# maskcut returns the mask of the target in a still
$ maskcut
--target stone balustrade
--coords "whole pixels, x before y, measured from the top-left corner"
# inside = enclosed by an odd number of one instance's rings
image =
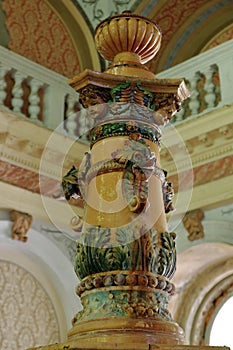
[[[0,46],[0,105],[14,111],[17,115],[28,118],[32,121],[40,124],[50,129],[55,129],[59,126],[59,130],[69,134],[69,136],[76,137],[82,134],[89,129],[88,121],[84,116],[76,114],[80,109],[77,93],[67,84],[67,78],[58,74],[4,48]],[[190,97],[183,103],[181,111],[174,116],[173,122],[177,124],[182,122],[188,118],[190,119],[226,105],[233,103],[233,95],[232,91],[233,81],[233,39],[225,43],[158,74],[156,78],[177,78],[184,77],[191,93]]]
[[[157,74],[157,78],[169,78],[184,77],[187,85],[190,91],[190,98],[184,101],[181,111],[174,116],[173,123],[179,123],[188,118],[194,118],[204,113],[208,113],[214,109],[222,107],[233,103],[233,95],[232,91],[233,83],[233,40],[225,42],[225,43],[205,52],[167,70]]]
[[[0,47],[0,105],[12,110],[15,114],[26,118],[50,129],[55,129],[59,126],[60,131],[66,131],[66,121],[69,115],[79,110],[78,95],[67,83],[67,78],[58,74],[23,57],[5,48]]]

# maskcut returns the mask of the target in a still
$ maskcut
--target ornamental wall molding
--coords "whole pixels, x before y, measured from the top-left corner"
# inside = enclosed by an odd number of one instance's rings
[[[185,228],[188,233],[188,240],[192,241],[203,238],[204,236],[204,229],[202,223],[203,218],[204,220],[204,211],[201,209],[196,209],[196,210],[189,212],[186,213],[182,220],[183,224]]]
[[[183,224],[179,221],[175,229],[177,233],[176,241],[177,249],[178,254],[195,246],[199,246],[200,244],[207,243],[216,243],[227,244],[232,247],[233,242],[233,238],[231,233],[233,229],[233,222],[231,217],[225,218],[224,219],[216,212],[221,212],[220,208],[209,210],[204,210],[205,217],[202,222],[204,233],[204,237],[200,239],[192,241],[188,240],[187,236],[187,232]],[[207,218],[212,211],[212,217]]]
[[[81,143],[79,143],[65,135],[55,132],[29,121],[25,118],[19,117],[8,111],[2,109],[0,112],[0,123],[1,127],[0,138],[0,160],[3,160],[20,167],[38,173],[39,171],[43,173],[43,175],[60,180],[62,168],[64,168],[65,173],[75,162],[77,165],[82,158],[87,148],[87,146]],[[41,165],[41,160],[44,163]]]
[[[18,117],[6,110],[1,110],[0,121],[1,126],[0,141],[0,157],[1,161],[17,167],[12,173],[17,177],[17,181],[13,183],[12,192],[19,186],[21,181],[25,176],[30,182],[21,183],[24,189],[38,193],[43,193],[49,197],[55,207],[60,207],[61,203],[54,199],[60,196],[59,191],[61,178],[73,164],[78,165],[87,149],[87,144],[74,142],[74,140],[64,135],[53,132],[29,121],[23,118]],[[231,136],[232,124],[231,122],[233,105],[226,106],[200,117],[179,125],[175,129],[184,141],[192,144],[192,152],[190,156],[194,169],[194,173],[199,172],[198,168],[207,164],[212,168],[212,164],[218,160],[227,160],[232,152],[232,140]],[[194,187],[189,210],[194,210],[198,208],[207,208],[212,205],[222,205],[224,201],[232,200],[233,196],[233,192],[229,187],[229,183],[232,179],[231,173],[216,179],[214,171],[208,173],[208,183],[197,183]],[[24,209],[19,205],[13,202],[6,193],[7,202],[0,204],[3,209],[8,201],[13,204],[8,208],[26,212],[34,216],[36,212],[40,217],[48,221],[48,215],[45,215],[45,210],[39,205],[39,212],[37,208],[30,208],[26,205],[23,205]],[[175,148],[179,147],[176,140],[173,143],[172,132],[168,129],[164,134],[163,143]],[[166,157],[162,164],[163,168],[168,170],[168,175],[174,177],[174,166]],[[200,135],[208,136],[214,139],[213,145],[205,146],[205,140],[196,142]],[[75,215],[82,215],[82,209],[77,207],[74,212],[66,214],[67,219],[69,223]],[[180,166],[179,169],[185,168],[185,159],[179,159],[179,154],[177,154]],[[38,174],[43,175],[43,181],[38,182]],[[6,188],[6,184],[0,183],[4,188],[4,192],[7,192]],[[20,179],[20,173],[28,171],[28,174],[22,174],[22,179]],[[208,197],[204,194],[208,186]],[[39,188],[42,183],[44,189]],[[32,203],[39,201],[33,199]],[[2,176],[2,181],[6,181]],[[58,222],[62,221],[58,217]],[[44,185],[45,182],[50,185]],[[43,200],[39,200],[41,204]],[[53,204],[49,203],[49,207]]]
[[[233,145],[232,141],[233,135],[233,126],[232,119],[233,105],[229,105],[215,110],[199,117],[176,126],[175,129],[168,130],[164,130],[162,141],[163,141],[163,148],[161,151],[161,159],[163,159],[163,167],[167,169],[168,173],[172,175],[176,173],[176,166],[169,153],[169,149],[175,149],[175,153],[178,161],[182,161],[181,167],[185,170],[189,163],[189,159],[185,159],[183,153],[179,151],[180,147],[179,143],[180,139],[174,136],[178,132],[186,147],[191,159],[193,167],[197,167],[203,164],[231,155],[233,150]]]
[[[231,138],[221,134],[219,130],[215,130],[207,134],[203,134],[198,138],[194,138],[185,142],[188,152],[191,158],[193,167],[197,167],[206,163],[214,161],[218,159],[232,155],[233,151],[233,144],[232,142],[233,134]],[[169,153],[164,151],[165,155],[165,159],[163,162],[171,175],[176,174],[176,166]],[[188,167],[189,162],[183,159],[183,164],[182,166],[184,170]],[[227,127],[229,131],[233,128],[233,124],[229,124]]]
[[[208,335],[208,327],[213,320],[213,316],[217,311],[217,305],[215,305],[215,310],[213,310],[213,304],[225,291],[225,301],[232,290],[229,289],[232,284],[232,268],[233,264],[232,253],[232,246],[226,243],[214,243],[209,243],[199,244],[182,251],[178,256],[177,272],[173,280],[176,286],[176,294],[170,304],[171,310],[176,321],[185,329],[186,339],[187,343],[194,345],[203,345]],[[208,312],[211,312],[212,319],[208,319]],[[190,270],[190,265],[193,268]]]
[[[66,201],[61,201],[35,193],[13,185],[0,181],[0,209],[7,210],[11,210],[13,209],[18,211],[25,212],[33,216],[34,220],[40,220],[45,223],[53,224],[61,231],[69,231],[69,224],[72,220],[74,216],[82,216],[84,210],[80,207],[68,204]]]
[[[232,202],[233,194],[233,189],[229,189],[229,184],[231,184],[233,180],[233,175],[231,175],[224,178],[221,178],[215,181],[210,181],[212,182],[202,185],[198,186],[194,188],[193,193],[192,200],[190,206],[190,210],[193,210],[200,207],[205,208],[209,208],[212,206],[222,205],[226,203]],[[206,194],[206,191],[210,191],[211,193],[208,197]]]
[[[195,318],[192,329],[191,335],[192,343],[198,344],[209,343],[210,332],[215,318],[218,312],[223,305],[233,294],[233,275],[229,274],[226,278],[223,278],[220,282],[213,286],[213,287],[205,297],[200,305]],[[229,260],[229,270],[233,266]]]
[[[61,169],[61,164],[65,172],[74,164],[80,162],[84,154],[87,150],[87,145],[76,142],[72,139],[66,136],[59,134],[35,124],[6,111],[1,111],[0,155],[0,159],[4,160],[32,171],[38,172],[40,168],[41,156],[43,160],[43,174],[56,179],[60,179]],[[191,120],[179,125],[175,129],[183,140],[189,152],[192,161],[193,167],[195,167],[232,154],[233,146],[232,142],[233,134],[233,130],[232,115],[233,105],[226,106],[198,118]],[[163,161],[163,167],[167,169],[169,174],[172,175],[176,172],[176,166],[172,160],[168,150],[164,147],[161,152]],[[173,142],[173,130],[165,130],[163,137],[163,144],[171,148],[176,147],[176,156],[179,160],[179,145]],[[184,158],[183,165],[184,169],[187,165]],[[174,142],[178,142],[176,137]],[[64,150],[67,152],[65,155]]]

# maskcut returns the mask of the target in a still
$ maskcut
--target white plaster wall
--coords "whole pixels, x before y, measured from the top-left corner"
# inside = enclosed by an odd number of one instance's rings
[[[55,310],[57,315],[58,324],[62,341],[66,339],[67,330],[71,327],[71,322],[72,318],[77,311],[81,309],[81,304],[75,293],[75,288],[78,283],[78,280],[74,272],[72,263],[68,257],[61,251],[55,243],[44,234],[33,228],[30,229],[28,233],[28,242],[24,243],[17,241],[11,240],[11,227],[12,223],[8,220],[0,220],[0,260],[8,261],[14,263],[23,268],[35,277],[40,284],[44,289],[52,301]]]

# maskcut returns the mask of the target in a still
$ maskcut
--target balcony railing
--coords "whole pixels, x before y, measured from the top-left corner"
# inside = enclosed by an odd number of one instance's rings
[[[194,118],[208,112],[226,105],[233,104],[233,40],[225,42],[225,43],[192,58],[184,62],[158,74],[157,75],[158,78],[184,78],[190,91],[190,98],[183,102],[181,111],[174,116],[173,123],[179,123],[188,118]]]
[[[50,129],[55,129],[60,125],[60,129],[72,136],[78,135],[85,124],[85,129],[88,129],[87,120],[85,120],[76,113],[80,108],[78,101],[78,95],[67,83],[67,79],[60,75],[26,59],[0,46],[0,105],[12,110],[15,114],[29,119]],[[174,116],[174,123],[179,123],[188,118],[193,118],[217,108],[233,103],[233,39],[223,44],[192,58],[172,68],[157,74],[157,78],[179,78],[184,77],[191,93],[191,97],[183,103],[182,110]]]
[[[0,47],[0,105],[12,110],[16,115],[28,118],[30,120],[51,129],[55,129],[59,126],[64,126],[64,121],[68,118],[69,114],[76,112],[79,108],[78,95],[67,83],[67,78],[56,73],[2,47]]]

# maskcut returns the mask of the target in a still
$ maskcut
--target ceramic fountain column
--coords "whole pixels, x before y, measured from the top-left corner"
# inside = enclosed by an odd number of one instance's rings
[[[78,170],[73,167],[63,180],[63,186],[67,199],[71,196],[81,196],[84,202],[84,214],[81,238],[77,243],[77,251],[75,261],[75,270],[81,282],[76,290],[84,308],[74,316],[73,327],[68,334],[68,342],[47,347],[41,349],[149,349],[164,347],[168,349],[183,347],[183,331],[173,320],[167,309],[168,300],[174,292],[174,286],[170,280],[174,274],[176,261],[175,234],[167,230],[166,213],[173,209],[172,201],[173,193],[172,185],[166,181],[166,172],[160,166],[159,152],[161,139],[160,126],[165,125],[179,108],[181,101],[187,98],[189,94],[182,79],[158,79],[144,64],[155,56],[161,44],[161,32],[154,22],[140,16],[126,12],[106,19],[96,28],[95,37],[97,49],[108,60],[112,62],[105,72],[101,73],[87,70],[72,79],[69,84],[80,94],[80,101],[87,110],[89,121],[92,125],[88,133],[90,148]]]
[[[181,344],[183,340],[182,330],[172,320],[167,308],[168,297],[175,291],[170,279],[175,271],[175,234],[167,232],[165,212],[171,209],[172,187],[166,182],[166,173],[161,169],[159,161],[159,152],[161,137],[159,125],[167,122],[178,108],[181,101],[188,96],[183,80],[159,81],[143,64],[153,57],[160,47],[161,37],[160,31],[154,23],[145,18],[127,13],[106,20],[97,27],[95,37],[98,50],[107,59],[113,62],[103,74],[86,71],[69,83],[80,93],[80,99],[84,107],[88,108],[89,118],[93,119],[94,124],[90,132],[90,151],[86,156],[77,173],[80,194],[85,202],[84,222],[81,242],[77,242],[77,253],[75,263],[75,270],[81,282],[76,291],[81,298],[84,309],[74,317],[73,328],[69,333],[69,339],[84,339],[92,344],[96,342],[120,342],[164,344],[170,343]]]

